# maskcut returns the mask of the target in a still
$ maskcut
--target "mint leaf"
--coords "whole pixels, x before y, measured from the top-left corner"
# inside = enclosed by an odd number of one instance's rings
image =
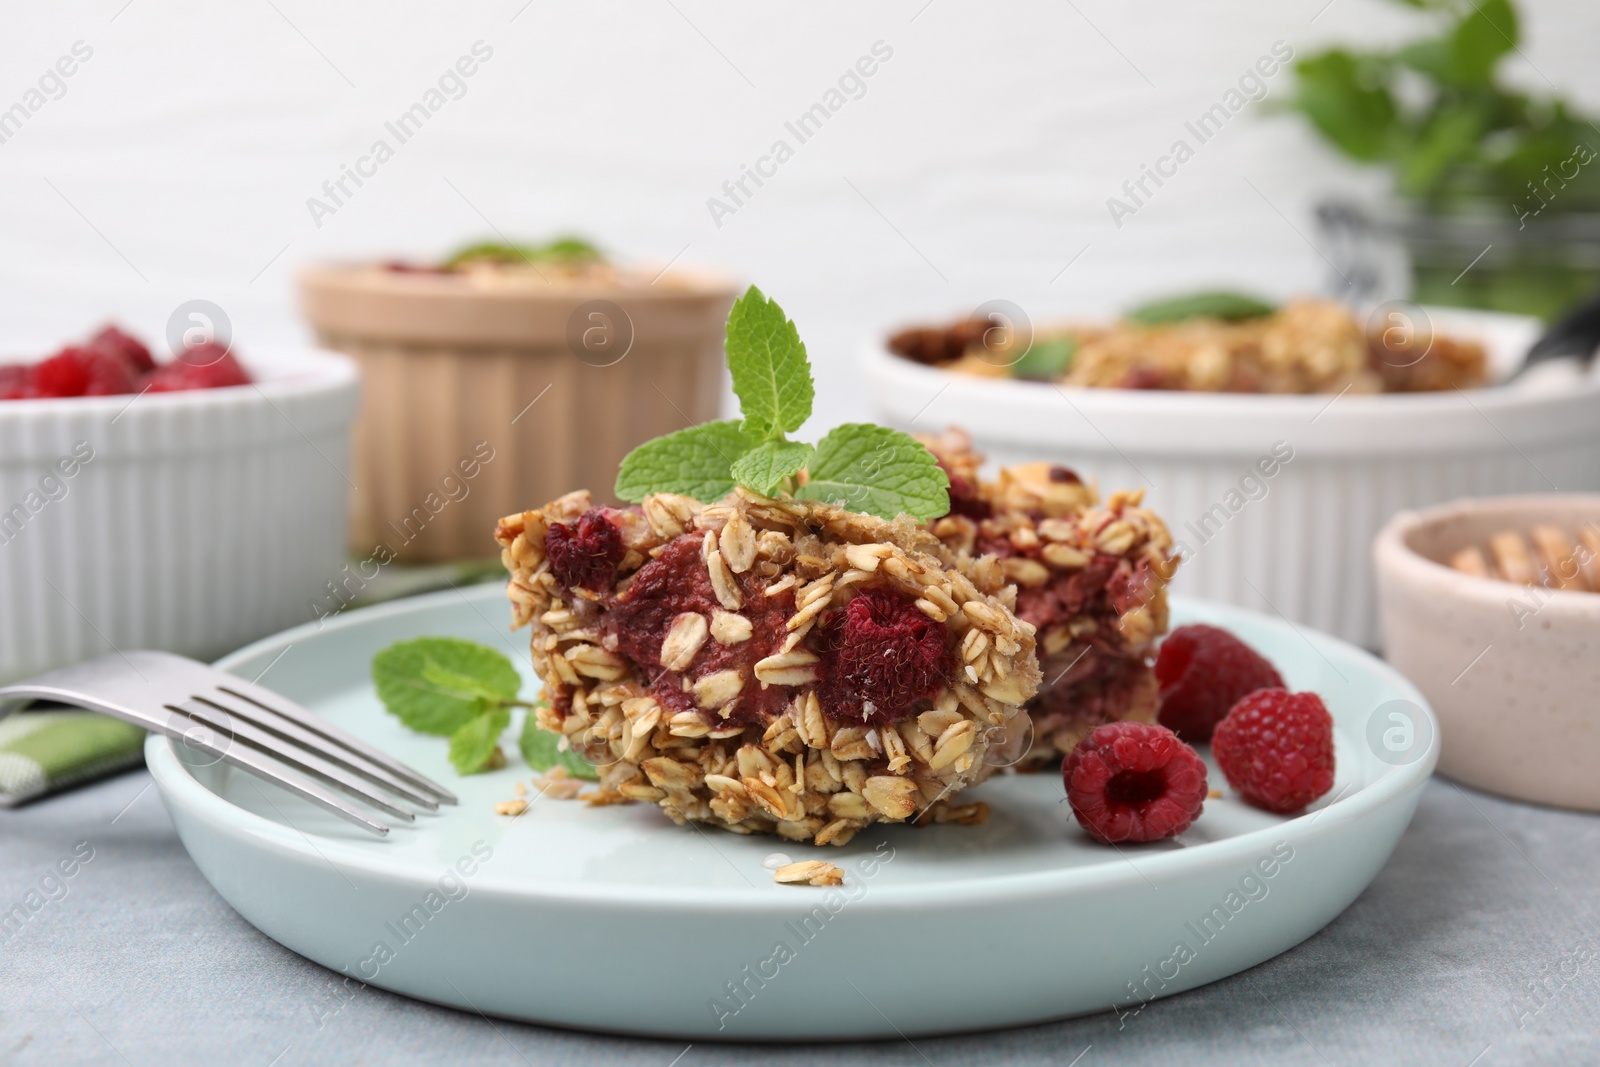
[[[449,757],[458,773],[465,775],[480,771],[495,753],[499,737],[509,724],[511,710],[505,705],[486,706],[487,710],[461,726],[451,735]]]
[[[1035,341],[1010,369],[1013,377],[1034,380],[1053,380],[1062,376],[1070,366],[1079,347],[1079,341],[1073,336],[1065,336]]]
[[[891,520],[904,512],[922,522],[948,512],[948,475],[924,446],[907,434],[872,424],[842,424],[823,438],[811,463],[807,482],[795,495],[834,503],[854,511],[867,512]]]
[[[570,776],[591,780],[598,780],[599,776],[594,766],[572,751],[563,751],[558,748],[559,735],[539,727],[535,714],[530,711],[524,723],[518,745],[526,761],[533,770],[544,772],[556,766],[565,767]]]
[[[424,662],[421,673],[422,680],[436,692],[469,701],[480,699],[487,704],[500,703],[507,699],[515,699],[515,693],[507,695],[479,678],[443,667],[431,658]]]
[[[1195,318],[1210,318],[1233,322],[1272,315],[1277,309],[1274,305],[1247,294],[1219,290],[1200,292],[1149,302],[1127,312],[1126,318],[1135,323],[1148,326],[1180,322]]]
[[[773,496],[783,485],[784,481],[806,466],[815,452],[815,448],[806,442],[767,441],[741,456],[733,465],[731,473],[736,483],[765,496]]]
[[[805,348],[794,325],[779,306],[752,285],[731,309],[726,328],[726,350],[734,390],[740,399],[744,431],[755,439],[780,438],[783,433],[797,430],[810,416],[815,392]]]
[[[705,502],[715,501],[731,491],[735,483],[731,471],[734,461],[752,448],[758,441],[746,435],[737,421],[723,420],[694,426],[657,438],[635,448],[623,459],[615,485],[616,496],[636,503],[652,493],[665,492],[678,493]]]
[[[508,659],[496,651],[466,640],[432,637],[397,643],[379,652],[372,661],[371,672],[379,696],[389,711],[411,729],[438,736],[451,736],[496,703],[514,701],[521,687],[521,677]]]

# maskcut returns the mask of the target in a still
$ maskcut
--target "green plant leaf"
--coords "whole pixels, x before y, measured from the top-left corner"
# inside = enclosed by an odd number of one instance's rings
[[[1227,321],[1240,321],[1267,316],[1277,311],[1275,305],[1252,296],[1235,292],[1218,290],[1194,293],[1145,303],[1128,311],[1125,316],[1128,320],[1143,325],[1155,325],[1178,322],[1194,318],[1212,318]]]
[[[890,520],[905,513],[923,522],[948,512],[948,475],[930,452],[910,435],[874,424],[841,424],[820,441],[805,484],[795,495],[837,504],[850,510],[871,513]]]
[[[370,669],[379,696],[389,711],[411,729],[434,735],[449,736],[483,713],[493,701],[514,701],[521,687],[521,677],[508,659],[495,650],[461,639],[430,637],[394,644],[375,655]]]
[[[766,441],[747,452],[734,462],[731,473],[738,484],[764,496],[772,496],[782,487],[785,481],[806,466],[816,451],[808,442]]]
[[[535,771],[544,772],[557,766],[564,767],[570,776],[591,780],[598,780],[599,776],[595,767],[576,753],[569,750],[563,751],[558,747],[559,735],[539,727],[535,716],[531,711],[525,720],[519,740],[519,747],[527,764]]]
[[[1036,339],[1022,357],[1009,368],[1013,377],[1031,380],[1046,381],[1058,379],[1068,370],[1079,348],[1079,339],[1070,335],[1045,339]]]
[[[1486,124],[1478,111],[1470,109],[1440,111],[1434,120],[1415,141],[1404,146],[1398,154],[1397,187],[1404,196],[1427,197],[1443,185],[1446,173],[1450,168],[1469,163],[1476,157]]]
[[[1348,155],[1359,160],[1371,161],[1381,158],[1390,142],[1397,115],[1396,105],[1386,86],[1377,80],[1369,62],[1342,49],[1333,49],[1304,58],[1296,64],[1297,84],[1296,106],[1309,117],[1318,130]]]
[[[1502,57],[1515,48],[1520,35],[1516,13],[1509,0],[1472,0],[1472,9],[1456,27],[1449,39],[1448,49],[1451,56],[1451,66],[1455,82],[1469,85],[1489,82],[1495,66]]]
[[[598,260],[604,258],[602,251],[595,245],[583,238],[569,235],[555,239],[543,247],[541,254],[544,258],[572,260]]]
[[[726,329],[726,350],[734,390],[740,400],[745,432],[757,440],[781,437],[783,433],[795,431],[810,417],[815,394],[807,353],[795,327],[775,301],[770,300],[756,287],[752,285],[731,309]]]
[[[731,491],[735,483],[731,472],[734,461],[754,447],[757,441],[746,435],[738,421],[724,420],[692,426],[649,441],[631,451],[622,461],[615,485],[616,495],[624,500],[639,502],[652,493],[667,492],[682,494],[704,502],[715,501]]]
[[[449,757],[457,772],[464,775],[476,773],[488,763],[496,750],[499,737],[510,723],[510,709],[504,705],[494,705],[461,726],[451,734]]]
[[[604,258],[599,248],[585,239],[574,236],[563,236],[543,245],[530,245],[498,241],[478,242],[462,247],[445,260],[443,266],[448,270],[469,262],[483,262],[505,264],[534,263],[551,260],[598,260]]]

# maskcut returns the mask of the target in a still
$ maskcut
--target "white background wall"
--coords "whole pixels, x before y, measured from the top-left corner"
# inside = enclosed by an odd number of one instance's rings
[[[962,313],[984,299],[1008,297],[1038,315],[1114,309],[1141,295],[1219,281],[1284,296],[1322,283],[1309,206],[1329,189],[1382,189],[1381,177],[1356,173],[1316,143],[1297,121],[1254,103],[1119,230],[1104,203],[1280,39],[1302,54],[1333,39],[1384,41],[1422,24],[1418,15],[1384,0],[1083,0],[1066,3],[832,0],[784,6],[715,0],[501,0],[491,3],[79,0],[9,6],[0,40],[0,109],[11,105],[80,38],[95,55],[0,151],[0,355],[31,356],[112,316],[155,339],[177,303],[203,296],[230,311],[239,347],[304,339],[291,283],[296,264],[324,257],[438,253],[491,228],[530,238],[575,229],[628,256],[723,265],[760,284],[796,318],[818,364],[821,421],[865,417],[870,407],[852,372],[858,341],[908,317]],[[1600,111],[1600,6],[1589,0],[1523,0],[1525,43],[1514,76],[1537,92],[1555,85]],[[305,203],[480,38],[495,50],[460,99],[450,103],[335,215],[315,225]],[[880,39],[895,50],[867,87],[720,229],[705,204]],[[1289,77],[1273,77],[1269,101],[1286,95]]]

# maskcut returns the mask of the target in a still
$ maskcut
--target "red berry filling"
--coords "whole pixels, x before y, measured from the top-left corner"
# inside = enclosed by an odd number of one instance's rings
[[[1166,728],[1151,724],[1120,722],[1098,726],[1063,760],[1063,777],[1069,802],[1078,821],[1094,838],[1105,843],[1146,842],[1171,838],[1185,831],[1200,814],[1208,792],[1205,764],[1194,750]]]
[[[606,518],[604,511],[596,508],[585,511],[573,525],[553,523],[546,536],[545,545],[554,577],[566,588],[580,588],[597,593],[610,589],[616,568],[626,553],[620,530]]]
[[[1124,613],[1150,599],[1153,575],[1149,562],[1142,558],[1135,562],[1114,555],[1096,554],[1083,568],[1069,572],[1054,572],[1051,580],[1042,585],[1019,590],[1015,612],[1018,618],[1032,625],[1041,632],[1055,625],[1090,618],[1101,624],[1083,639],[1113,651],[1120,645],[1116,623]],[[980,544],[980,551],[993,551],[1003,547],[1002,556],[1018,554],[1008,539],[1000,538],[997,545]]]
[[[1231,786],[1249,803],[1276,813],[1297,812],[1331,790],[1336,775],[1332,718],[1319,696],[1313,693],[1290,693],[1281,688],[1259,690],[1241,699],[1215,728],[1211,751]]]
[[[916,701],[935,694],[950,675],[945,628],[920,611],[912,601],[885,591],[865,591],[826,618],[818,643],[823,653],[822,703],[831,717],[880,725],[904,719]]]
[[[1226,630],[1198,623],[1179,627],[1163,640],[1154,669],[1162,690],[1159,722],[1193,744],[1210,740],[1217,724],[1241,698],[1259,689],[1283,688],[1284,682],[1271,663]]]
[[[961,515],[976,520],[980,520],[991,517],[993,513],[992,505],[983,499],[974,483],[952,471],[942,459],[937,459],[938,465],[946,472],[949,482],[948,491],[949,509],[946,515]]]
[[[675,538],[633,576],[622,593],[604,602],[607,609],[602,626],[604,644],[628,658],[650,681],[652,693],[670,713],[697,709],[692,687],[694,680],[726,669],[737,669],[746,681],[740,696],[725,709],[727,719],[763,723],[785,711],[794,690],[780,685],[763,686],[754,679],[753,664],[774,652],[787,636],[786,620],[795,612],[792,590],[766,597],[762,582],[751,573],[735,576],[744,602],[739,614],[751,622],[752,636],[727,646],[710,637],[683,671],[668,670],[660,664],[663,640],[680,614],[697,613],[710,622],[723,608],[714,595],[702,553],[703,533],[687,533]],[[712,709],[705,709],[710,719],[720,718]]]

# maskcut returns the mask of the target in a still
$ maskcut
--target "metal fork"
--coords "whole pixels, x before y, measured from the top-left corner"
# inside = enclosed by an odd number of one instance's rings
[[[397,803],[394,797],[432,812],[442,803],[458,803],[452,792],[292,702],[260,686],[182,656],[157,651],[135,651],[108,655],[0,688],[0,719],[29,699],[55,701],[100,712],[158,732],[280,786],[377,835],[386,835],[390,828],[325,787],[329,785],[403,821],[414,821],[415,813]]]

